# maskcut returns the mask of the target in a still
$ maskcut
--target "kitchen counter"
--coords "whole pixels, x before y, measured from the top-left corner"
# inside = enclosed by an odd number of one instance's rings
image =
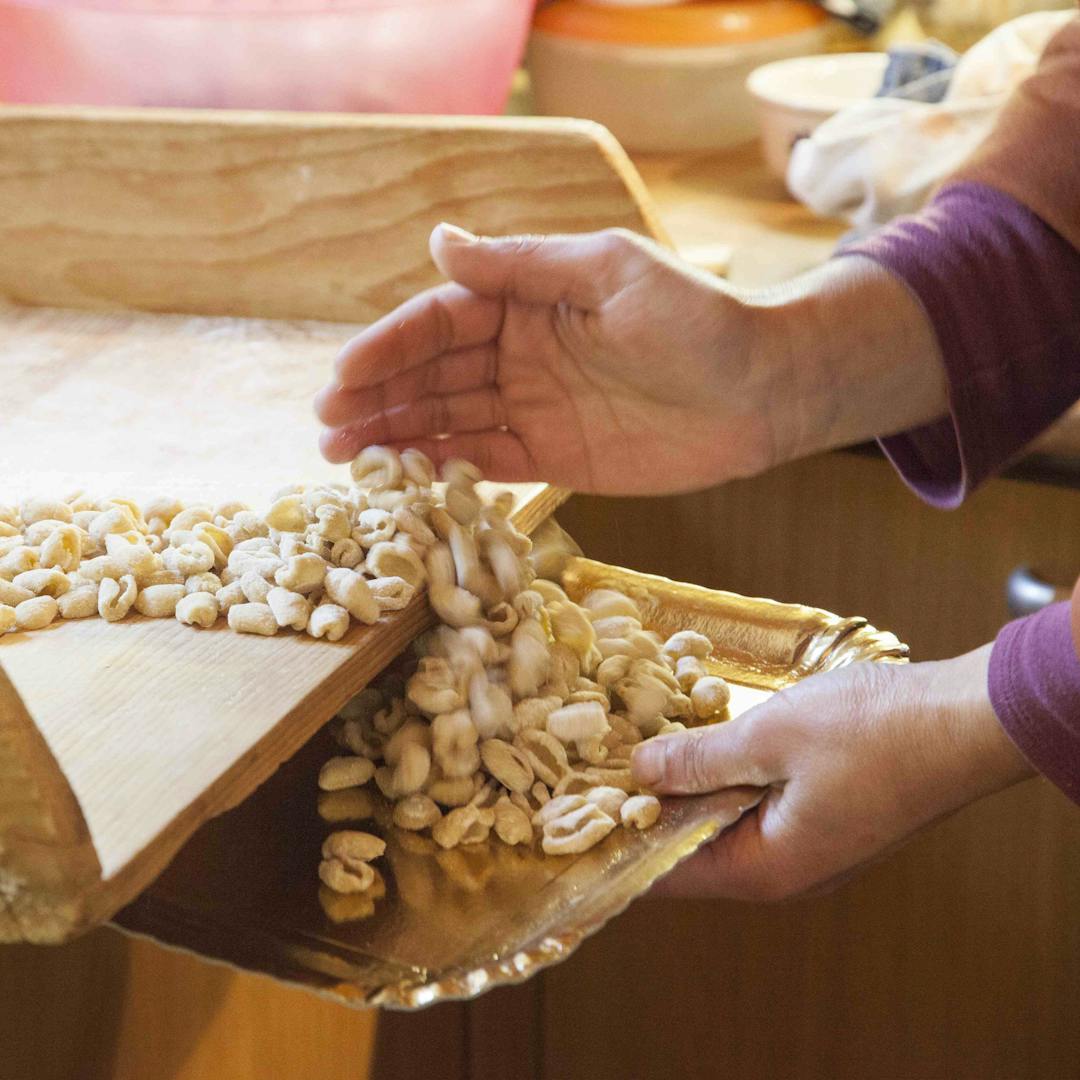
[[[788,196],[782,182],[768,173],[754,142],[723,151],[677,154],[640,154],[632,156],[655,201],[661,221],[678,250],[692,262],[723,271],[735,285],[754,287],[780,283],[828,259],[846,229],[840,220],[820,218]],[[1025,478],[1080,487],[1080,405],[1076,406],[1060,421],[1032,444],[1031,452],[1013,474]]]
[[[747,143],[724,151],[680,154],[645,154],[631,155],[658,207],[659,215],[675,246],[691,261],[705,263],[717,248],[727,248],[726,277],[737,285],[751,287],[774,284],[790,278],[828,259],[846,229],[840,220],[822,218],[789,197],[783,184],[766,169],[756,143]]]

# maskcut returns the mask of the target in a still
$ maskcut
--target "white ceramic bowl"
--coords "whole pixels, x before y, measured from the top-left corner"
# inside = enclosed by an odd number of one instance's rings
[[[792,147],[798,139],[808,136],[821,123],[850,104],[873,97],[880,85],[887,63],[885,53],[849,53],[798,57],[769,63],[752,71],[746,83],[755,101],[765,159],[771,170],[779,176],[785,177]]]

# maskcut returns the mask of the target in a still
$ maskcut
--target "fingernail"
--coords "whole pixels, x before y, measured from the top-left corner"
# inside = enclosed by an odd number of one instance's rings
[[[632,753],[631,762],[632,773],[638,783],[647,786],[655,785],[663,778],[665,767],[666,751],[661,741],[645,743],[636,747]]]
[[[474,234],[466,230],[455,225],[443,222],[438,227],[443,237],[447,241],[454,244],[471,244],[476,242],[479,238]]]

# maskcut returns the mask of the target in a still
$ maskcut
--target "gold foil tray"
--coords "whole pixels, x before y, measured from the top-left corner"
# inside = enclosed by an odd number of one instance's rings
[[[388,827],[387,806],[366,790],[316,795],[317,768],[334,749],[324,729],[242,805],[202,826],[151,888],[116,917],[121,928],[206,957],[311,988],[351,1004],[413,1009],[446,1000],[469,998],[502,984],[520,981],[561,960],[678,863],[760,801],[759,789],[731,789],[708,796],[667,800],[660,823],[643,834],[617,829],[601,845],[582,856],[556,858],[496,843],[442,852],[428,839]],[[564,584],[573,597],[608,583],[638,597],[648,626],[666,632],[689,627],[707,634],[716,646],[710,666],[733,682],[732,713],[741,712],[777,689],[815,673],[860,660],[903,661],[908,650],[892,634],[877,631],[860,618],[842,618],[818,609],[707,590],[576,558],[565,571]],[[340,896],[325,912],[317,890],[316,868],[322,839],[334,828],[361,826],[383,834],[389,843],[381,865],[387,893],[372,905]]]

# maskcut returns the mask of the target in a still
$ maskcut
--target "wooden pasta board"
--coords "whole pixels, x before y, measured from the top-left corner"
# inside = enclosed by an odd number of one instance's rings
[[[276,486],[343,476],[318,458],[310,395],[327,379],[335,350],[361,325],[437,279],[425,252],[429,229],[445,218],[483,232],[582,231],[614,225],[656,234],[637,176],[616,144],[601,128],[572,121],[419,119],[0,108],[0,356],[3,408],[0,430],[0,501],[27,493],[176,494],[189,501],[241,497],[260,505]],[[332,645],[289,634],[263,639],[145,619],[64,624],[0,640],[0,940],[59,941],[101,921],[144,889],[200,824],[246,797],[428,623],[427,606],[421,601]],[[565,494],[538,483],[517,488],[516,521],[527,530],[551,513]]]

